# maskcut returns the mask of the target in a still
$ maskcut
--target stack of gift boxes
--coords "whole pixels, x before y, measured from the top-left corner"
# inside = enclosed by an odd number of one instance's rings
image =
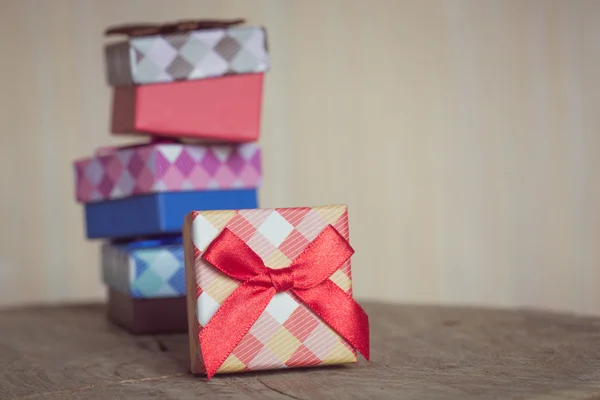
[[[261,153],[256,141],[259,136],[264,73],[270,68],[265,33],[262,27],[246,27],[239,21],[192,21],[163,25],[123,26],[107,30],[109,35],[126,35],[127,39],[106,45],[107,78],[113,92],[111,133],[149,136],[146,142],[118,148],[99,148],[93,156],[75,162],[76,198],[85,208],[86,235],[90,239],[105,239],[101,253],[102,278],[108,289],[108,315],[111,320],[135,333],[180,332],[187,331],[184,262],[181,233],[185,215],[194,210],[254,209],[258,207],[257,190],[261,181]]]

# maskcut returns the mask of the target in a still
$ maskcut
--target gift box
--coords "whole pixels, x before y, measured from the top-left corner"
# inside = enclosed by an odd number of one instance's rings
[[[185,295],[185,281],[183,248],[181,236],[176,236],[124,243],[106,243],[102,246],[101,255],[102,274],[104,283],[110,288],[128,295],[132,298],[164,298],[181,297]]]
[[[108,294],[107,317],[114,323],[136,334],[157,334],[178,333],[187,332],[186,297],[179,297],[155,299],[135,299],[122,292],[113,289],[109,289]]]
[[[356,349],[369,358],[368,316],[352,298],[350,255],[354,252],[349,244],[348,215],[346,205],[303,208],[209,211],[195,211],[187,215],[183,227],[190,343],[191,372],[206,374],[209,380],[214,374],[255,370],[351,363],[357,362]]]
[[[85,204],[86,233],[88,238],[125,238],[176,234],[180,234],[185,215],[195,209],[209,210],[222,209],[257,208],[257,189],[243,189],[241,190],[206,191],[171,192],[151,194]]]
[[[251,143],[239,145],[216,145],[210,146],[175,143],[156,142],[148,144],[116,148],[103,149],[93,157],[76,161],[74,164],[77,201],[85,203],[127,197],[142,194],[176,191],[239,189],[259,187],[261,182],[261,152],[257,144]]]
[[[170,137],[185,137],[224,142],[246,142],[255,141],[259,138],[263,83],[263,74],[247,74],[199,80],[140,86],[123,87],[114,89],[112,115],[112,134],[151,134]]]
[[[113,86],[125,86],[161,83],[183,80],[192,80],[236,74],[266,72],[269,68],[269,59],[265,29],[261,27],[246,27],[230,26],[221,28],[201,29],[191,29],[175,26],[166,33],[161,33],[165,25],[150,32],[146,29],[141,36],[135,36],[126,41],[108,44],[105,48],[105,57],[108,82]],[[132,35],[133,25],[129,31],[118,30],[116,33]]]

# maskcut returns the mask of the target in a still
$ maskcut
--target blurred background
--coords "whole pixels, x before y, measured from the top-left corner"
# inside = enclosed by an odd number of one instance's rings
[[[261,194],[261,207],[276,207],[348,203],[350,210],[355,295],[359,298],[398,302],[535,307],[600,315],[600,45],[600,1],[537,1],[267,0],[263,1],[3,0],[0,5],[0,306],[103,299],[104,293],[100,277],[99,242],[84,239],[83,208],[75,202],[72,160],[92,154],[96,147],[145,140],[109,136],[110,91],[104,77],[103,32],[108,25],[136,22],[167,22],[180,19],[241,17],[268,29],[272,68],[266,77],[262,133],[265,179]]]

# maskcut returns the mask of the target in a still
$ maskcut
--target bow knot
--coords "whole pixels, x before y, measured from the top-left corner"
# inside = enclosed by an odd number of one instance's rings
[[[212,377],[266,308],[275,294],[289,290],[322,320],[368,359],[369,355],[369,332],[367,315],[351,297],[328,278],[346,262],[354,251],[347,241],[329,224],[288,267],[279,269],[268,268],[260,257],[241,239],[226,228],[213,241],[201,256],[223,273],[242,282],[219,308],[199,334],[199,340],[208,379]]]
[[[271,282],[277,293],[284,292],[288,290],[293,288],[294,284],[294,272],[292,268],[288,267],[287,268],[277,269],[270,269],[267,273],[271,281]]]

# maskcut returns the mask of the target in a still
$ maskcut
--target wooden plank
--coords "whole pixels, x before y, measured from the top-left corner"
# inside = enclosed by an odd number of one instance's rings
[[[373,360],[369,363],[363,360],[356,365],[249,373],[219,376],[208,382],[189,373],[188,344],[186,335],[133,336],[107,322],[101,305],[24,308],[0,312],[0,399],[111,399],[115,398],[170,399],[206,396],[210,398],[247,399],[381,398],[436,399],[524,398],[537,399],[591,399],[600,396],[600,319],[539,312],[367,304],[366,308],[371,316]]]

